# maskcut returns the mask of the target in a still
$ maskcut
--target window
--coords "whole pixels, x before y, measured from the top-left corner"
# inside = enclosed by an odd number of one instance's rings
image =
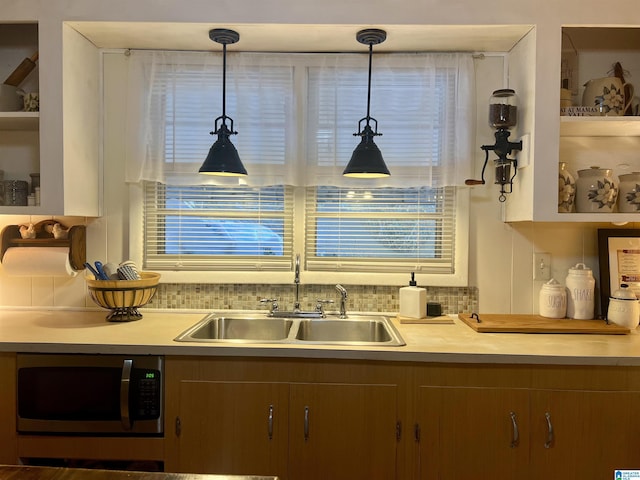
[[[143,61],[129,65],[130,88],[151,89],[145,103],[135,108],[149,113],[136,153],[129,149],[129,158],[142,159],[138,165],[128,162],[128,180],[143,185],[143,265],[148,269],[182,271],[291,271],[294,253],[301,253],[306,272],[345,272],[355,274],[420,272],[440,276],[466,277],[466,220],[459,215],[459,183],[468,176],[470,157],[465,155],[472,129],[469,124],[459,127],[474,114],[460,98],[468,93],[471,72],[460,67],[462,57],[446,54],[427,61],[418,55],[374,57],[372,112],[384,134],[376,140],[392,173],[391,179],[361,181],[342,178],[341,173],[358,141],[353,136],[366,106],[367,55],[273,54],[237,54],[228,60],[227,110],[240,134],[233,138],[250,176],[241,180],[197,176],[197,171],[214,139],[206,134],[218,112],[215,99],[220,94],[219,58],[209,54],[200,62],[200,56],[189,54],[180,60],[164,55],[150,62],[142,51]],[[139,73],[150,65],[150,73]]]

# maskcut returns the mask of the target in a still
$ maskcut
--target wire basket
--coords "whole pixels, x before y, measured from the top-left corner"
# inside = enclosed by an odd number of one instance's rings
[[[160,274],[153,272],[140,272],[141,280],[103,280],[87,279],[89,293],[93,301],[101,307],[112,310],[106,318],[109,321],[125,321],[140,320],[142,316],[137,309],[147,304],[152,299],[156,292],[160,277]]]

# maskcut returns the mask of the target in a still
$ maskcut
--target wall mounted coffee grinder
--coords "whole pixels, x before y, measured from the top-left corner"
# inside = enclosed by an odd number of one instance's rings
[[[504,203],[507,194],[512,192],[513,180],[517,171],[517,159],[508,157],[514,151],[522,151],[522,141],[514,142],[509,141],[510,133],[509,129],[515,126],[517,122],[517,99],[514,89],[500,89],[494,91],[490,98],[489,105],[489,125],[496,130],[495,135],[496,141],[494,145],[484,145],[480,148],[485,151],[485,159],[482,171],[481,180],[469,179],[465,181],[466,185],[486,184],[484,176],[489,157],[489,150],[494,151],[498,158],[494,159],[495,167],[495,184],[501,185],[499,201]]]

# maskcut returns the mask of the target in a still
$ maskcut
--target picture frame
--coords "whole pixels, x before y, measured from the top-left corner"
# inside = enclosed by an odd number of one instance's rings
[[[640,297],[640,229],[598,229],[598,244],[600,279],[601,310],[603,317],[606,317],[610,295],[619,288],[621,283],[626,283],[636,295]]]

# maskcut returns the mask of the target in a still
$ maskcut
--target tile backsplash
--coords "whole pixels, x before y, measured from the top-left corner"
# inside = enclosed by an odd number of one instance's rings
[[[295,288],[291,285],[253,284],[193,284],[161,283],[155,297],[145,308],[218,310],[232,309],[237,310],[245,309],[254,310],[262,308],[266,310],[269,306],[259,303],[262,298],[276,298],[282,310],[290,310],[294,302]],[[348,292],[347,311],[386,312],[395,312],[399,310],[399,286],[344,285]],[[450,314],[477,312],[478,298],[478,289],[474,287],[425,287],[427,291],[427,300],[441,303],[443,313]],[[300,285],[299,300],[303,310],[313,310],[318,299],[334,300],[334,304],[326,307],[327,311],[338,310],[340,296],[333,285]]]

